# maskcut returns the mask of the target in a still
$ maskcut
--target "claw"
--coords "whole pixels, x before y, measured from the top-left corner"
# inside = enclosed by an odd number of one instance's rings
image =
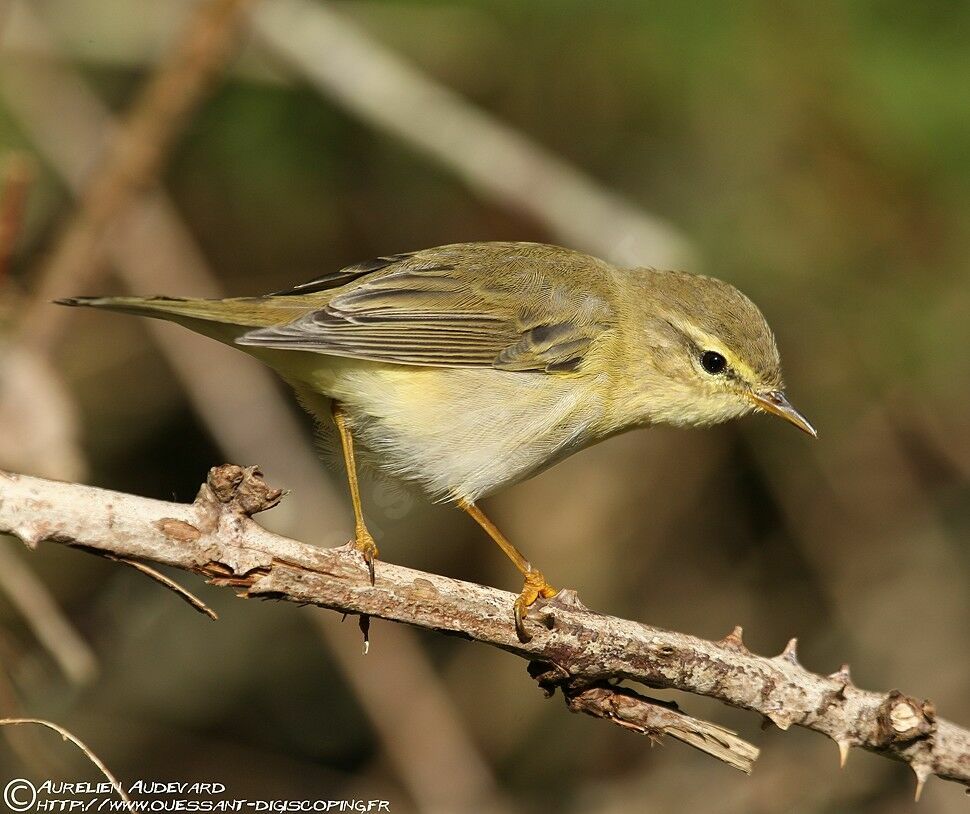
[[[355,534],[355,538],[352,544],[356,550],[360,553],[363,558],[368,570],[371,585],[375,585],[375,561],[379,555],[379,551],[373,538],[369,532],[365,527],[357,527]]]
[[[375,556],[372,554],[364,553],[364,558],[368,569],[371,586],[374,586],[376,581],[375,568]]]
[[[522,644],[528,644],[534,637],[526,631],[524,624],[524,615],[528,608],[524,608],[521,597],[515,601],[513,608],[514,623],[517,637]]]
[[[514,603],[513,612],[516,633],[520,642],[524,644],[531,641],[533,637],[525,630],[524,619],[529,609],[540,597],[546,599],[552,598],[558,594],[558,590],[547,583],[543,575],[540,571],[533,569],[526,572],[525,577],[525,583],[521,593]]]

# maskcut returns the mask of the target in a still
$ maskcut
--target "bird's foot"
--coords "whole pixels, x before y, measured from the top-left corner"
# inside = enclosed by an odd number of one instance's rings
[[[361,525],[355,529],[355,538],[349,543],[353,548],[361,554],[367,567],[371,584],[375,585],[375,561],[379,555],[378,548],[372,536],[365,526]]]
[[[527,643],[534,637],[525,630],[524,620],[529,608],[536,603],[538,599],[549,599],[557,595],[558,590],[547,583],[542,573],[535,569],[531,569],[525,573],[525,583],[521,593],[514,603],[513,612],[516,633],[520,642]]]

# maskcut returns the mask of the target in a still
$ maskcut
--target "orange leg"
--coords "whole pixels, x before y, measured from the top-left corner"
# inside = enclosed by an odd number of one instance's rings
[[[527,559],[474,503],[459,500],[458,506],[476,521],[511,560],[524,577],[525,581],[523,589],[513,606],[513,614],[517,636],[521,642],[526,643],[533,637],[525,631],[523,620],[529,609],[539,598],[551,598],[558,593],[557,589],[548,584],[541,571],[535,569]]]
[[[332,405],[332,413],[341,441],[344,459],[355,518],[355,533],[354,546],[362,555],[367,565],[372,585],[375,581],[375,570],[374,561],[379,555],[378,549],[372,536],[366,527],[362,511],[355,459],[352,434],[347,424],[345,415],[341,406],[338,402],[334,401]]]

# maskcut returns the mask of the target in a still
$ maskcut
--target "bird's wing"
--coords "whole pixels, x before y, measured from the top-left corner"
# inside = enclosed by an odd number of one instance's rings
[[[613,311],[609,301],[611,266],[588,256],[555,247],[516,243],[458,244],[384,259],[345,270],[291,290],[296,295],[343,285],[347,286],[291,323],[246,332],[237,342],[244,345],[297,350],[402,364],[447,367],[492,367],[513,371],[568,372],[579,368],[591,343],[613,324]]]
[[[414,253],[401,253],[392,255],[382,256],[327,274],[313,280],[270,294],[271,297],[292,297],[319,293],[327,291],[346,285],[370,274],[384,270],[401,263],[412,257]]]

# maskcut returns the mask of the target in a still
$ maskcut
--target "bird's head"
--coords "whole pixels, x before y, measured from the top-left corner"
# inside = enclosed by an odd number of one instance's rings
[[[634,339],[634,345],[642,345],[644,391],[641,398],[647,420],[676,424],[707,425],[721,422],[758,410],[779,416],[814,437],[817,431],[789,402],[784,393],[779,355],[773,333],[756,305],[732,285],[713,278],[677,272],[649,271],[642,274],[637,307],[645,309],[638,322],[642,333]]]

